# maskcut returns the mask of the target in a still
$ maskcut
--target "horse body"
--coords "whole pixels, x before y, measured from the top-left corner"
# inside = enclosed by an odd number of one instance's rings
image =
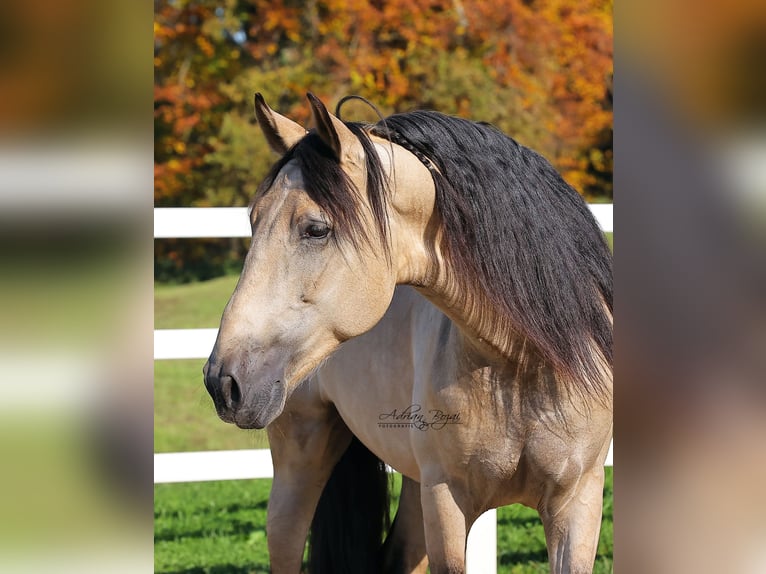
[[[309,384],[315,384],[322,400],[333,404],[348,427],[372,452],[406,476],[423,485],[446,485],[452,496],[464,498],[458,503],[463,518],[454,527],[453,536],[461,541],[476,518],[487,509],[520,502],[553,517],[581,490],[595,487],[578,484],[595,482],[599,494],[588,502],[586,523],[576,525],[587,542],[582,553],[591,561],[601,516],[601,487],[603,463],[611,436],[611,411],[582,406],[583,414],[567,416],[568,429],[563,431],[552,406],[537,405],[526,407],[512,373],[503,375],[501,368],[474,364],[477,356],[454,323],[412,288],[398,287],[388,311],[372,331],[347,343],[323,365]],[[549,518],[549,530],[554,530],[553,519]]]
[[[488,509],[518,501],[539,510],[544,525],[552,572],[589,572],[592,568],[600,524],[604,462],[611,435],[611,274],[600,233],[579,196],[526,151],[514,162],[534,173],[534,182],[557,195],[538,206],[517,191],[528,185],[509,181],[509,197],[495,196],[496,201],[511,202],[509,229],[488,229],[487,221],[470,222],[481,198],[452,188],[455,171],[448,159],[438,162],[423,151],[439,146],[421,138],[416,115],[388,120],[410,135],[385,138],[336,119],[314,98],[310,98],[317,130],[310,134],[257,99],[255,112],[271,146],[286,156],[276,165],[252,206],[253,240],[240,281],[224,313],[217,343],[205,368],[205,381],[221,418],[245,428],[268,426],[276,475],[269,505],[269,540],[273,572],[298,572],[306,533],[326,482],[355,434],[374,454],[408,476],[403,497],[422,507],[422,533],[413,507],[394,522],[393,539],[414,540],[399,559],[401,571],[423,569],[423,543],[434,574],[464,572],[466,534],[475,519]],[[497,143],[504,153],[517,153],[486,128],[470,125],[464,136]],[[495,244],[513,240],[509,262]],[[475,175],[465,170],[463,187],[476,188]],[[555,210],[573,210],[572,221],[562,220]],[[453,121],[436,117],[432,132]],[[531,214],[545,223],[526,226]],[[375,191],[389,181],[390,193]],[[465,146],[455,139],[456,152]]]

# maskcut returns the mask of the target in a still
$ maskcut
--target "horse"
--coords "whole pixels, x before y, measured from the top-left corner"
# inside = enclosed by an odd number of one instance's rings
[[[255,98],[256,117],[270,147],[281,156],[257,190],[249,208],[253,237],[236,287],[223,313],[218,336],[202,375],[220,418],[243,428],[267,428],[274,462],[274,481],[269,501],[267,531],[273,573],[299,572],[308,529],[313,544],[350,551],[379,547],[387,509],[380,496],[357,511],[352,504],[340,512],[344,497],[367,485],[381,491],[381,460],[403,473],[402,501],[381,555],[367,558],[366,567],[344,566],[350,571],[424,571],[426,562],[434,574],[464,573],[466,536],[476,518],[489,509],[519,502],[540,512],[552,572],[592,572],[600,527],[605,460],[612,435],[612,283],[610,251],[585,201],[543,157],[488,124],[424,111],[395,114],[370,125],[343,121],[311,93],[307,95],[315,128],[310,131],[271,109],[259,93]],[[321,528],[318,519],[329,514],[368,541],[358,546],[333,539],[346,534]],[[343,556],[329,571],[343,572]],[[353,376],[346,368],[357,362]]]

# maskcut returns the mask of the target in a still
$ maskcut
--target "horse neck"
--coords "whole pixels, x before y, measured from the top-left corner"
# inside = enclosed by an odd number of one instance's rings
[[[436,192],[433,178],[428,168],[408,150],[389,142],[376,142],[381,160],[390,170],[390,154],[393,153],[394,170],[388,172],[392,176],[391,215],[391,238],[397,275],[397,283],[412,285],[451,319],[461,331],[466,347],[470,353],[483,356],[486,362],[504,363],[518,355],[520,346],[510,329],[510,322],[499,317],[491,304],[462,281],[454,271],[442,249],[442,222],[436,207]]]
[[[436,265],[441,271],[431,274],[431,281],[417,285],[418,291],[453,321],[461,333],[461,346],[464,353],[473,358],[474,363],[489,364],[507,366],[521,362],[537,356],[536,350],[531,348],[511,331],[509,322],[498,317],[487,303],[480,300],[475,296],[462,293],[465,287],[452,278],[448,270],[442,265]]]

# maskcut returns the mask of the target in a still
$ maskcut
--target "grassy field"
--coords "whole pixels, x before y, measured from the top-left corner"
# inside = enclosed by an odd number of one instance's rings
[[[265,533],[265,516],[270,480],[251,480],[155,485],[155,572],[170,574],[259,574],[269,572]],[[218,419],[202,381],[201,370],[205,360],[155,361],[155,452],[167,452],[268,447],[264,431],[243,431]],[[155,328],[217,328],[221,313],[236,283],[236,277],[225,277],[201,283],[176,286],[156,285],[155,290]],[[536,512],[517,505],[498,510],[498,571],[504,574],[529,574],[547,571],[547,558],[542,527]],[[607,469],[604,517],[595,572],[601,574],[612,572],[612,469]]]
[[[251,480],[163,485],[155,485],[155,572],[167,574],[265,574],[269,572],[265,527],[266,511],[270,480]],[[542,526],[536,512],[518,505],[498,509],[498,572],[504,574],[534,574],[548,571],[546,550]],[[612,469],[607,469],[607,484],[605,490],[605,508],[600,542],[594,572],[598,574],[612,573],[612,494]],[[394,492],[401,486],[397,475]],[[392,501],[392,509],[399,502],[395,496]]]
[[[211,399],[204,387],[202,376],[202,367],[205,360],[180,360],[176,361],[156,361],[154,366],[155,384],[154,396],[155,400],[154,435],[155,452],[173,452],[207,450],[219,450],[249,448],[268,448],[265,431],[246,431],[222,422],[217,416]]]
[[[202,371],[205,359],[156,361],[154,367],[155,383],[155,452],[169,452],[250,448],[269,448],[264,431],[244,431],[220,421],[216,415],[212,402],[203,384]],[[184,285],[156,285],[155,290],[155,329],[181,328],[216,328],[220,322],[221,314],[236,284],[237,278],[229,276],[203,282]]]
[[[155,284],[155,309],[154,313],[155,329],[194,328],[217,328],[224,308],[237,283],[238,276],[226,276],[207,281],[189,284],[177,285]]]

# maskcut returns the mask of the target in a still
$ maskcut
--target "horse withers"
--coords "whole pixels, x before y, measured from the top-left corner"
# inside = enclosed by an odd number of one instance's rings
[[[424,571],[427,561],[433,574],[464,572],[466,535],[478,515],[491,508],[518,502],[540,511],[552,572],[591,572],[600,528],[605,459],[612,434],[612,287],[610,251],[587,205],[544,158],[490,126],[433,112],[398,113],[370,126],[343,122],[309,93],[315,128],[309,132],[271,109],[256,95],[256,116],[271,148],[282,155],[261,185],[250,206],[252,240],[237,287],[223,313],[218,338],[203,374],[220,418],[244,428],[268,428],[275,473],[268,513],[268,540],[273,572],[299,572],[306,537],[313,520],[311,539],[340,554],[324,565],[316,552],[315,571]],[[343,504],[343,495],[373,483],[382,487],[380,458],[405,476],[401,505],[382,555],[377,555],[382,519],[354,515],[354,506],[336,514],[338,527],[366,537],[367,544],[338,544],[317,519]],[[377,471],[338,490],[338,478],[377,464]],[[388,514],[383,498],[358,511]]]

